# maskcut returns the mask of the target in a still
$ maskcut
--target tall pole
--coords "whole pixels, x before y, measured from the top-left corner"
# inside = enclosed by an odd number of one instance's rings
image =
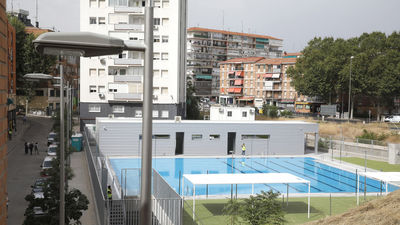
[[[351,109],[351,103],[350,105],[351,99],[351,75],[352,59],[355,57],[351,56],[350,59],[350,67],[349,82],[349,90],[348,105],[348,122],[350,121]]]
[[[60,209],[59,223],[60,225],[64,225],[65,221],[65,186],[64,188],[65,181],[64,183],[65,177],[65,161],[64,159],[65,155],[65,151],[64,146],[65,148],[64,133],[64,89],[63,72],[62,57],[60,57],[60,111],[60,163],[60,194],[60,204],[59,211]]]
[[[153,17],[154,9],[152,0],[146,0],[145,17],[145,43],[146,47],[145,56],[145,67],[143,97],[143,108],[142,131],[143,138],[141,166],[141,180],[140,203],[140,225],[147,225],[151,224],[152,218],[151,202],[152,176],[152,112],[153,90]]]

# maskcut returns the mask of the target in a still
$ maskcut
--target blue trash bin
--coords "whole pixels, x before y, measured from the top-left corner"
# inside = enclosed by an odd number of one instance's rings
[[[82,145],[83,135],[81,133],[77,133],[77,134],[71,136],[71,145],[74,150],[80,152],[78,151],[82,151]]]

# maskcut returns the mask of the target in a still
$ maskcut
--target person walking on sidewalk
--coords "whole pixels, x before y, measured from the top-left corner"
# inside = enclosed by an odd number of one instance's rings
[[[29,145],[28,142],[25,142],[25,154],[28,154]]]
[[[10,140],[12,140],[12,128],[10,128],[8,132],[9,141]]]
[[[112,206],[112,192],[111,187],[112,186],[108,185],[107,190],[107,198],[109,203],[110,209]]]
[[[244,142],[242,145],[242,155],[244,156],[246,151],[246,147]]]
[[[34,148],[35,154],[39,154],[38,145],[37,141],[34,146]]]
[[[31,154],[32,156],[33,148],[34,148],[34,144],[33,143],[29,143],[30,156]]]

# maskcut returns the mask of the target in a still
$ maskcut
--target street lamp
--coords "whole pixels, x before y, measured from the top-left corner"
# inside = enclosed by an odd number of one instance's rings
[[[355,56],[351,56],[350,59],[350,67],[349,82],[349,91],[348,106],[348,123],[350,120],[350,115],[352,120],[352,111],[350,102],[351,100],[351,72],[352,60],[354,57]]]
[[[40,35],[33,43],[38,51],[43,54],[60,55],[76,55],[88,57],[119,54],[124,50],[145,52],[145,72],[144,77],[143,100],[142,134],[143,140],[141,162],[142,160],[141,171],[140,211],[140,225],[146,225],[151,224],[152,219],[151,202],[152,150],[152,120],[153,74],[153,15],[154,9],[152,0],[147,0],[145,10],[145,43],[131,42],[124,41],[120,39],[98,34],[88,32],[58,33],[53,32]],[[60,208],[60,225],[64,225],[64,201],[59,202],[63,209]]]

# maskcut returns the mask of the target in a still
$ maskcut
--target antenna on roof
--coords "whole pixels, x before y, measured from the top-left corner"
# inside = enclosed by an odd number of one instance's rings
[[[35,24],[37,28],[39,28],[38,15],[38,0],[36,0],[36,11]]]
[[[222,30],[224,30],[224,10],[222,10]]]
[[[243,19],[241,22],[242,27],[241,32],[244,33],[243,26]]]

